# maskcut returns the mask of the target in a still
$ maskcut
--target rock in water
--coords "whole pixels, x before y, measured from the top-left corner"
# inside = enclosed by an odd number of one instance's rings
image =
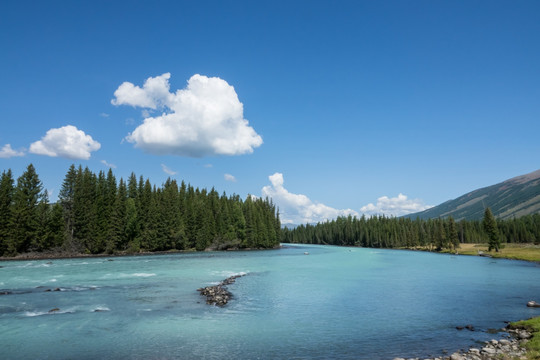
[[[206,303],[211,305],[214,304],[221,307],[225,306],[232,297],[232,295],[227,289],[226,285],[229,285],[235,282],[236,279],[245,275],[234,275],[224,280],[217,285],[197,289],[202,296],[206,296]]]

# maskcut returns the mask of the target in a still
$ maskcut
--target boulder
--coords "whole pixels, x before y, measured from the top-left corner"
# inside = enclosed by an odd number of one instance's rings
[[[482,353],[490,355],[495,355],[496,353],[496,349],[490,346],[485,346],[487,347],[483,347],[481,350]]]

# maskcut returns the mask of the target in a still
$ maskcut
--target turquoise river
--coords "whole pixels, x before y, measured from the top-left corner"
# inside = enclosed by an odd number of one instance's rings
[[[527,300],[540,300],[540,266],[534,263],[477,257],[457,256],[408,251],[322,246],[287,245],[278,250],[188,253],[144,256],[87,258],[0,262],[0,358],[5,359],[392,359],[396,357],[428,357],[450,353],[502,335],[488,332],[505,327],[505,322],[540,316],[540,309],[526,307]],[[207,305],[196,289],[217,283],[234,274],[246,274],[228,287],[234,298],[223,308]],[[475,326],[475,331],[455,329],[468,324]]]

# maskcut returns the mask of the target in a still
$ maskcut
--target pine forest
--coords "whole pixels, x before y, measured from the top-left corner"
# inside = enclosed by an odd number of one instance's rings
[[[121,178],[118,182],[111,169],[107,173],[100,171],[97,175],[86,168],[71,166],[65,176],[57,201],[53,204],[49,202],[48,195],[34,167],[31,163],[15,182],[11,169],[3,172],[0,179],[0,256],[13,256],[24,253],[39,252],[58,254],[104,254],[148,252],[178,250],[214,250],[256,248],[272,248],[279,245],[281,226],[277,209],[269,199],[258,198],[248,195],[244,201],[237,195],[219,195],[215,189],[200,189],[169,178],[160,188],[153,185],[147,180],[132,173],[127,181]]]
[[[314,225],[302,225],[292,229],[282,229],[282,242],[289,243],[322,244],[346,246],[357,246],[375,248],[422,248],[437,251],[458,249],[460,243],[492,243],[493,229],[486,228],[482,221],[472,221],[462,220],[457,222],[451,217],[425,220],[379,216],[365,217],[360,218],[349,216]],[[507,220],[493,219],[496,223],[495,229],[501,243],[540,243],[540,213]]]
[[[210,250],[274,248],[281,242],[383,248],[421,248],[436,251],[457,250],[460,243],[488,243],[497,250],[506,243],[540,243],[540,213],[506,220],[474,221],[461,220],[457,222],[451,217],[426,220],[380,216],[342,217],[313,225],[301,225],[293,229],[281,228],[279,212],[271,199],[263,199],[248,195],[244,201],[237,195],[219,195],[215,189],[200,189],[169,178],[160,188],[152,185],[148,179],[131,174],[128,180],[117,180],[112,171],[95,173],[86,168],[71,166],[65,176],[57,201],[51,204],[34,167],[31,163],[16,182],[10,169],[2,172],[0,180],[0,256],[8,257],[26,253],[67,254],[117,254],[182,250]]]

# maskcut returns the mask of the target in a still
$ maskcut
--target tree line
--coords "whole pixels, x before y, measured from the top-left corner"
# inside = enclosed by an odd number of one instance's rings
[[[121,178],[118,182],[111,170],[95,174],[86,167],[71,165],[64,178],[57,202],[51,204],[33,165],[31,163],[15,183],[11,169],[3,172],[0,178],[0,256],[12,256],[23,253],[48,251],[75,254],[95,254],[125,252],[131,253],[176,250],[193,250],[240,248],[272,248],[279,244],[281,232],[279,213],[271,200],[258,198],[248,195],[244,201],[237,195],[219,194],[213,187],[209,192],[170,178],[160,187],[151,184],[149,180],[132,173],[127,181]]]
[[[376,248],[410,248],[421,247],[438,251],[445,250],[454,250],[458,248],[460,243],[488,243],[492,249],[498,250],[501,243],[540,243],[540,213],[512,219],[504,220],[489,218],[479,221],[472,221],[462,220],[457,222],[451,217],[425,220],[382,216],[362,217],[339,217],[335,220],[319,223],[315,225],[302,225],[292,229],[282,229],[282,242],[289,243],[324,244],[346,246],[358,246]]]

